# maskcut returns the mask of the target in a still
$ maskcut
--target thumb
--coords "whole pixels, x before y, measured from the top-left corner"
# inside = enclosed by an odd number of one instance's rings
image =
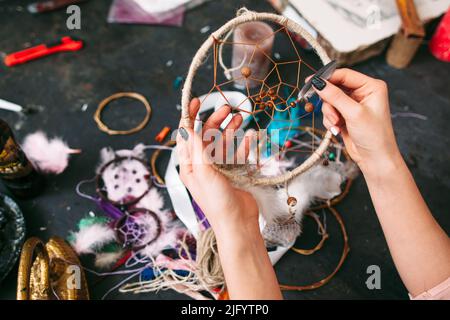
[[[344,118],[345,119],[351,118],[353,114],[359,113],[362,106],[350,97],[339,88],[333,84],[329,82],[318,77],[312,77],[312,84],[317,93],[322,99],[324,101],[335,107]]]

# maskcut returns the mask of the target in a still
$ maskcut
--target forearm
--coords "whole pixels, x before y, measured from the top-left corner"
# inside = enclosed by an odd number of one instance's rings
[[[225,231],[223,229],[216,231],[219,255],[225,278],[228,292],[231,299],[253,299],[257,300],[266,299],[282,299],[281,293],[274,270],[265,247],[264,242],[257,225],[247,227],[239,226],[235,228],[232,226],[227,226]]]
[[[406,287],[413,296],[417,295],[435,286],[450,277],[450,239],[433,217],[421,195],[410,172],[399,154],[392,161],[384,162],[372,166],[372,169],[363,169],[372,199],[394,261],[398,271]]]

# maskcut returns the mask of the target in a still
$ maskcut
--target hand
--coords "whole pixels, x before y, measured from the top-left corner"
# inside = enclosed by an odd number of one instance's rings
[[[255,199],[248,193],[234,187],[229,180],[212,167],[211,160],[205,149],[211,142],[204,139],[208,130],[217,130],[231,111],[230,106],[224,106],[209,117],[203,127],[201,136],[193,131],[193,127],[180,127],[177,137],[177,147],[180,164],[180,177],[206,216],[218,238],[225,234],[240,232],[244,234],[257,230],[259,235],[258,220],[258,208]],[[235,130],[239,128],[243,121],[242,116],[238,113],[231,120],[218,140],[214,142],[219,149],[226,145],[227,137],[231,137]],[[199,99],[193,99],[189,106],[189,116],[193,125],[199,110],[200,104]],[[249,143],[241,143],[237,153],[244,153],[243,158],[247,157]],[[245,136],[245,141],[251,138],[252,131]],[[182,135],[183,129],[187,134]],[[243,155],[237,155],[238,159]]]
[[[222,134],[217,130],[231,111],[230,106],[224,106],[209,117],[205,124],[201,136],[195,133],[192,127],[179,127],[177,138],[177,147],[180,164],[180,177],[205,214],[213,230],[217,240],[217,247],[230,299],[282,299],[281,292],[259,228],[258,219],[258,208],[255,199],[248,193],[234,187],[229,180],[212,167],[211,158],[207,150],[211,144],[206,136],[210,130],[217,131],[213,134],[215,150],[219,154],[226,150],[227,141],[241,125],[243,120],[240,114],[235,115]],[[235,159],[247,158],[253,133],[249,130],[239,148]],[[193,125],[200,106],[199,99],[193,99],[189,106],[189,116]]]
[[[352,158],[359,166],[364,173],[370,170],[381,170],[394,163],[401,157],[395,138],[391,120],[387,84],[383,81],[374,79],[355,71],[348,69],[337,69],[328,82],[316,77],[313,85],[316,91],[323,101],[324,126],[335,134],[341,133],[347,150]]]

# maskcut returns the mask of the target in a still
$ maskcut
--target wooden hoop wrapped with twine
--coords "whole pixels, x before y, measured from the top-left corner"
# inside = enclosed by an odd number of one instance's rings
[[[189,127],[193,125],[192,121],[189,116],[189,103],[192,97],[191,93],[193,81],[197,71],[207,56],[209,51],[213,46],[216,40],[221,38],[238,26],[247,22],[260,21],[266,21],[273,22],[286,27],[287,30],[301,37],[307,41],[315,51],[324,65],[331,61],[325,50],[308,32],[295,22],[285,17],[276,14],[255,12],[242,8],[237,13],[237,17],[229,21],[216,31],[210,35],[206,41],[201,46],[195,55],[189,69],[182,92],[182,99],[181,103],[182,109],[181,122],[183,126]],[[311,168],[321,157],[328,147],[332,135],[330,131],[327,131],[321,143],[317,148],[304,162],[294,169],[278,176],[264,177],[257,177],[246,175],[238,175],[227,169],[216,166],[214,167],[234,182],[238,184],[263,185],[267,186],[283,184]]]

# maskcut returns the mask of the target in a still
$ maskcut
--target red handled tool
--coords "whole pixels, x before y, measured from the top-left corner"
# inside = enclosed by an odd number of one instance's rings
[[[4,62],[6,66],[11,67],[15,65],[22,64],[27,62],[33,60],[56,53],[60,52],[69,51],[76,51],[80,50],[83,46],[83,42],[80,40],[76,40],[68,36],[64,36],[59,42],[51,44],[43,44],[33,47],[17,52],[9,54],[4,58]]]

